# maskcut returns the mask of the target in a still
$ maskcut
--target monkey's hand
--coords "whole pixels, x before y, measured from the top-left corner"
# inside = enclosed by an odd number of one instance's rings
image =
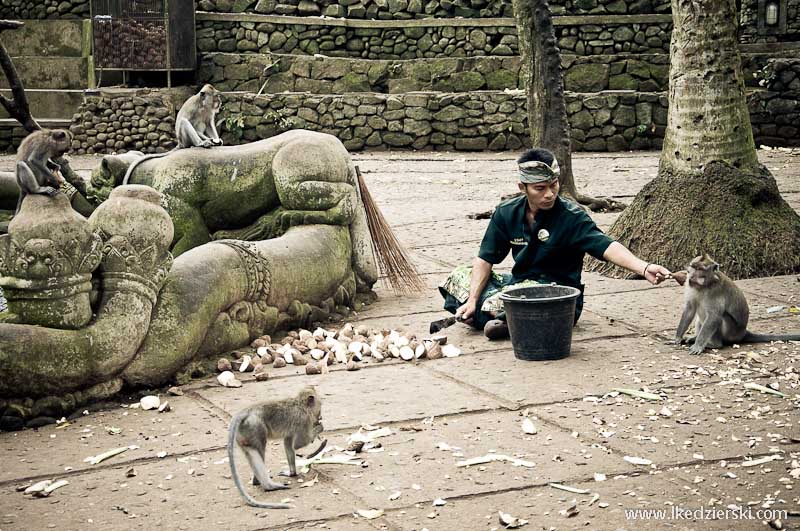
[[[212,139],[212,144],[216,146],[221,146],[223,145],[223,141],[220,139]]]
[[[56,196],[59,192],[60,191],[56,188],[48,186],[44,186],[40,188],[40,192],[41,194],[45,194],[51,197],[52,197]]]

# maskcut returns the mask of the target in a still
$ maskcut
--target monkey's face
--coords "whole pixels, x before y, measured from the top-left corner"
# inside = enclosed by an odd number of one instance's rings
[[[687,279],[690,285],[696,288],[710,287],[717,279],[716,275],[719,268],[718,264],[712,260],[707,256],[697,257],[691,261],[687,269]]]
[[[66,130],[53,130],[50,134],[50,138],[53,149],[54,156],[60,156],[67,152],[71,149],[72,141],[72,133]]]
[[[201,93],[203,97],[203,102],[206,107],[211,108],[214,113],[216,113],[220,110],[222,102],[221,93],[215,89],[211,84],[207,84],[201,89]]]

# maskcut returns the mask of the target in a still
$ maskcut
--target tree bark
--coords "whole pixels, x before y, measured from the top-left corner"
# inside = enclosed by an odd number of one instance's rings
[[[758,163],[746,102],[737,38],[735,0],[672,0],[673,29],[672,33],[668,124],[657,177],[645,186],[611,228],[609,234],[647,261],[657,262],[672,270],[683,268],[695,256],[707,252],[734,278],[777,275],[800,271],[800,216],[781,198],[776,182],[767,169]],[[590,268],[613,276],[628,277],[630,273],[596,261]]]
[[[527,91],[527,101],[530,137],[533,146],[546,148],[554,153],[561,169],[561,194],[589,207],[593,210],[622,210],[624,204],[605,198],[594,198],[578,193],[575,183],[572,167],[570,135],[565,102],[560,53],[558,49],[549,6],[546,0],[512,0],[516,20],[519,48],[522,61],[522,73]]]

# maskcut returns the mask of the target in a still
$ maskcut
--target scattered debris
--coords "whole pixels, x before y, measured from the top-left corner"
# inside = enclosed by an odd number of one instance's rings
[[[378,438],[392,435],[393,433],[391,429],[387,427],[379,428],[372,426],[362,426],[359,431],[352,434],[347,439],[348,443],[357,442],[362,442],[366,443],[371,442]]]
[[[752,460],[747,460],[742,462],[740,466],[745,467],[750,467],[757,466],[778,460],[783,460],[782,456],[777,454],[766,456],[758,459]]]
[[[433,501],[433,506],[443,506],[447,503],[446,500],[445,500],[441,498],[438,498]]]
[[[579,511],[577,508],[577,504],[576,500],[573,500],[570,506],[565,509],[560,510],[558,513],[567,518],[570,518],[578,515]]]
[[[106,452],[93,456],[88,457],[83,460],[91,465],[97,464],[105,460],[115,456],[133,448],[126,446],[110,450]]]
[[[537,433],[537,428],[529,418],[525,417],[522,423],[522,429],[524,433],[528,434],[533,435]]]
[[[631,456],[623,456],[625,461],[635,465],[643,465],[648,466],[652,464],[651,460],[643,458]]]
[[[358,515],[368,520],[376,519],[382,517],[385,511],[381,510],[369,509],[371,510],[357,510]]]
[[[149,395],[144,397],[140,399],[140,405],[141,409],[146,410],[158,409],[160,405],[160,400],[158,396],[153,395]]]
[[[522,466],[527,468],[531,468],[535,466],[535,463],[529,461],[513,458],[506,455],[498,454],[489,454],[482,456],[457,462],[456,467],[465,467],[480,464],[484,464],[492,462],[503,461],[511,463],[514,466]]]
[[[611,390],[616,392],[647,400],[659,401],[662,400],[661,396],[653,393],[633,389],[621,388],[614,388]]]
[[[553,488],[565,491],[576,494],[589,494],[592,492],[587,489],[581,489],[560,484],[556,483],[549,483],[548,485]]]
[[[515,517],[507,513],[503,513],[502,511],[498,511],[499,519],[500,523],[507,529],[515,529],[523,526],[529,523],[527,522],[529,521]]]
[[[225,387],[230,387],[234,388],[242,386],[242,382],[236,379],[235,374],[228,369],[217,376],[217,379],[220,384]]]
[[[62,480],[57,481],[49,480],[44,480],[36,483],[28,487],[24,490],[24,494],[30,494],[36,497],[47,497],[55,490],[69,484],[67,480]]]
[[[787,395],[781,392],[774,389],[757,384],[755,383],[749,382],[744,384],[744,387],[748,389],[760,391],[760,392],[775,395],[785,399]]]

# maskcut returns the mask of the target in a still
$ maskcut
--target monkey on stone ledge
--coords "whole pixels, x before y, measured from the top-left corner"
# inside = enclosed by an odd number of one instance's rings
[[[71,149],[72,139],[71,133],[65,130],[52,130],[42,129],[29,134],[21,143],[17,151],[16,174],[16,180],[20,190],[19,197],[15,213],[18,213],[24,199],[29,194],[44,194],[52,196],[57,194],[64,180],[59,173],[61,167],[50,159],[60,157]]]

